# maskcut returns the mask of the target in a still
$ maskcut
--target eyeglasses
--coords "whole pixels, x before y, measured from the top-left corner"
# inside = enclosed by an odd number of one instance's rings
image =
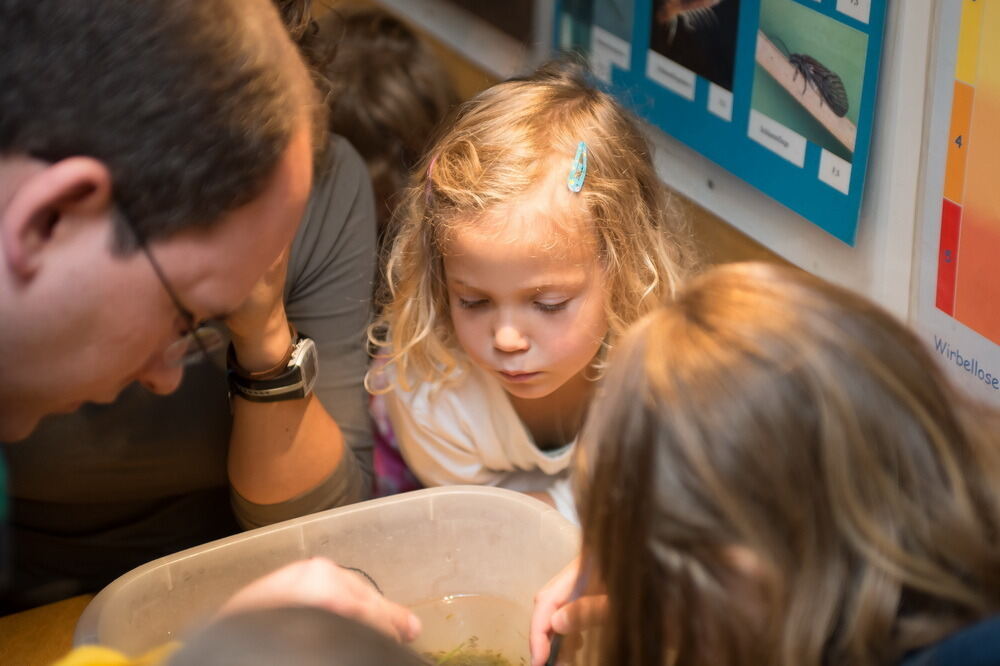
[[[163,352],[164,363],[172,367],[184,367],[202,360],[212,363],[211,353],[223,348],[227,342],[219,330],[203,323],[197,323],[193,314],[185,308],[167,280],[161,267],[154,258],[145,241],[140,238],[138,245],[149,261],[156,275],[184,321],[187,332],[169,345]]]

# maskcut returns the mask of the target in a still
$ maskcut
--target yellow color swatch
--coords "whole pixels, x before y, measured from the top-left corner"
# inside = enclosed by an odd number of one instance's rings
[[[971,85],[976,85],[976,75],[979,46],[981,31],[983,6],[987,0],[963,0],[955,78]]]

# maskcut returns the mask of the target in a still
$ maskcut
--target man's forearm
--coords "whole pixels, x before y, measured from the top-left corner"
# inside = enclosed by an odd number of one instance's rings
[[[315,488],[333,472],[345,454],[344,439],[339,427],[313,394],[302,399],[267,403],[250,402],[236,396],[232,398],[234,411],[228,463],[230,482],[234,489],[247,500],[259,504],[273,504],[289,500]]]

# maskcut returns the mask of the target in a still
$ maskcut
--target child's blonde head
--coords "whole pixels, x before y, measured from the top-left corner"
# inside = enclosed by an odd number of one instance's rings
[[[581,67],[562,62],[545,66],[529,77],[510,80],[490,88],[460,107],[456,120],[425,156],[397,213],[397,236],[386,268],[388,289],[384,296],[384,322],[391,334],[389,360],[398,364],[397,377],[431,379],[446,376],[460,364],[449,316],[443,264],[449,234],[458,228],[495,225],[497,213],[537,196],[540,183],[556,180],[562,188],[580,141],[587,145],[588,166],[582,191],[572,196],[571,211],[549,211],[550,217],[569,220],[568,229],[542,232],[551,243],[574,242],[592,245],[603,269],[610,342],[631,323],[672,294],[691,261],[688,241],[665,188],[653,168],[649,147],[630,115],[610,96],[590,86]]]
[[[582,438],[578,463],[584,550],[607,584],[612,618],[599,664],[663,665],[670,649],[683,664],[772,664],[776,666],[875,665],[896,663],[907,650],[935,641],[956,628],[1000,611],[1000,456],[993,414],[974,411],[953,396],[941,371],[913,333],[867,300],[790,268],[749,264],[718,267],[686,284],[673,303],[642,321],[619,347]]]

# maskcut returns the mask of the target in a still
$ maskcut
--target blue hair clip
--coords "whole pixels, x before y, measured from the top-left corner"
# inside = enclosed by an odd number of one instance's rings
[[[581,191],[586,177],[587,169],[587,155],[588,151],[585,142],[581,141],[578,146],[572,167],[567,178],[567,185],[570,191],[577,193]]]

